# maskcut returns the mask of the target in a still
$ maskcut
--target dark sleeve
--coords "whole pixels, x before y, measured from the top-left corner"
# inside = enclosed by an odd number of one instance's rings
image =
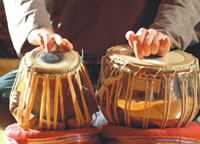
[[[5,10],[8,23],[8,27],[11,38],[15,49],[19,57],[23,56],[25,52],[29,51],[31,46],[32,45],[27,45],[27,37],[31,30],[41,27],[47,27],[52,28],[50,21],[49,14],[46,9],[44,0],[3,0]]]
[[[194,30],[195,27],[198,23],[200,19],[200,0],[162,0],[158,10],[158,13],[153,24],[152,23],[151,28],[153,28],[167,35],[171,38],[172,45],[170,46],[173,48],[178,48],[182,50],[183,50],[188,47],[189,44],[198,40]]]

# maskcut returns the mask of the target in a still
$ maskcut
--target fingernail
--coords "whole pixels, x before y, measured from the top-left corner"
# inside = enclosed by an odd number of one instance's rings
[[[168,41],[170,39],[166,36],[164,36],[162,40],[164,41]]]
[[[132,31],[128,31],[125,36],[127,40],[130,40],[130,36],[133,32]]]
[[[142,55],[138,56],[140,55],[135,56],[140,60],[144,59],[143,58],[143,56]]]
[[[73,48],[73,46],[70,42],[68,45],[69,50],[72,50]]]

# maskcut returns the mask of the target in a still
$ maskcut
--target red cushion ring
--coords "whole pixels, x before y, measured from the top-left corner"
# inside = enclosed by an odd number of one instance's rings
[[[26,130],[26,131],[22,129],[15,123],[16,124],[9,125],[5,130],[6,140],[8,144],[12,144],[12,143],[16,142],[20,144],[26,144],[30,143],[39,144],[43,143],[48,144],[48,143],[55,144],[65,143],[66,144],[77,143],[82,144],[86,143],[89,144],[100,143],[99,132],[98,128],[94,127],[86,128],[75,129],[65,130],[52,130],[48,131],[36,130]]]
[[[200,143],[200,125],[194,122],[192,122],[187,126],[183,128],[175,128],[155,129],[141,129],[126,127],[119,126],[107,124],[101,126],[101,133],[102,139],[104,144],[145,144],[170,143],[178,143],[182,144],[189,143]]]

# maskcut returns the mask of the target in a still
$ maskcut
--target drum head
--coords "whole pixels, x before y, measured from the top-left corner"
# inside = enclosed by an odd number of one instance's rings
[[[23,59],[26,67],[31,68],[32,71],[42,72],[51,73],[55,73],[59,72],[59,73],[72,71],[73,70],[79,66],[81,62],[81,58],[79,54],[76,52],[72,50],[65,53],[51,52],[46,52],[43,47],[39,47],[27,53],[26,54]]]
[[[147,57],[142,60],[137,59],[134,54],[133,48],[132,48],[128,45],[118,45],[120,46],[115,46],[108,49],[108,53],[112,59],[120,59],[124,61],[126,63],[130,63],[143,66],[150,67],[166,69],[182,69],[190,67],[196,63],[196,58],[190,54],[187,53],[179,50],[175,50],[171,51],[165,56],[164,57],[154,56]]]

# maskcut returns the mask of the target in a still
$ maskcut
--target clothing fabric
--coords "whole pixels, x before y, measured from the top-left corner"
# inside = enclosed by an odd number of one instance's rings
[[[4,98],[5,99],[9,99],[10,94],[15,78],[18,70],[13,70],[15,71],[12,71],[0,77],[0,84],[1,82],[0,89],[0,97]]]
[[[7,16],[9,29],[14,46],[19,56],[21,56],[32,48],[34,48],[27,44],[26,38],[30,31],[39,27],[47,27],[52,28],[50,21],[52,21],[52,24],[55,31],[71,41],[74,46],[74,49],[80,52],[84,49],[84,57],[86,62],[95,63],[100,62],[101,58],[109,47],[120,44],[127,43],[124,35],[129,30],[137,31],[140,27],[153,28],[169,36],[172,42],[172,48],[178,48],[183,50],[193,41],[198,41],[194,31],[195,25],[199,22],[200,4],[199,0],[194,0],[190,1],[186,0],[128,0],[85,0],[54,0],[51,9],[50,16],[45,8],[43,0],[4,0],[4,4]]]

